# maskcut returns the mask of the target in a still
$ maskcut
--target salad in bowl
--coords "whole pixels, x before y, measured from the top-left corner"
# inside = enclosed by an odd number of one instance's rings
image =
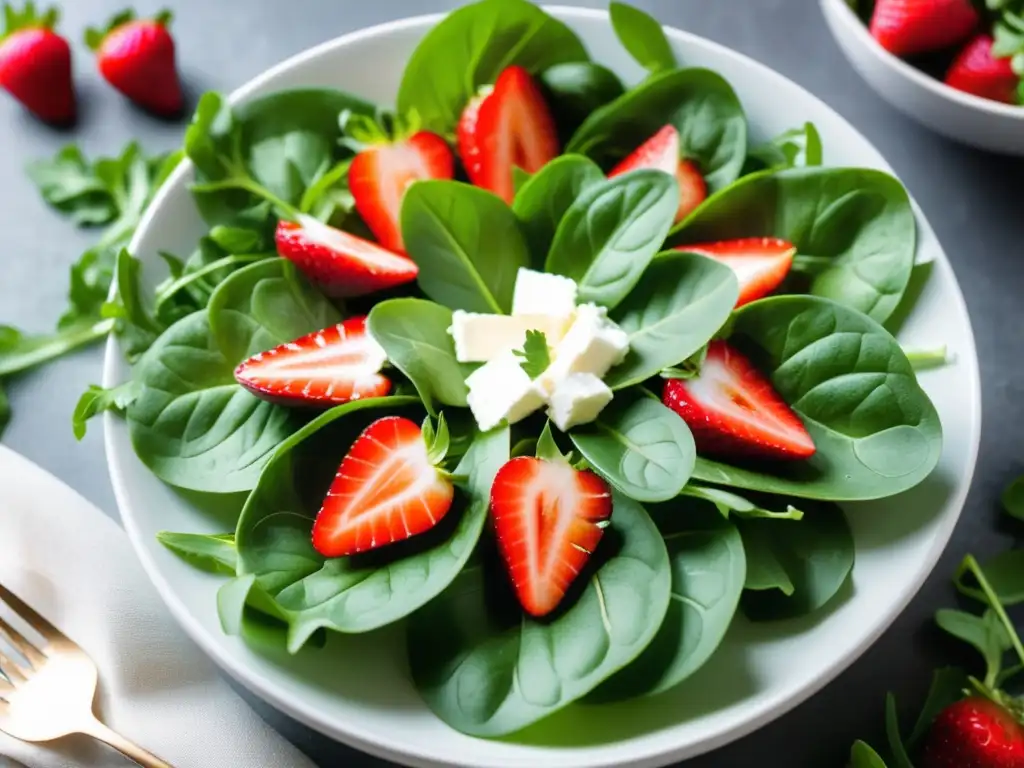
[[[225,575],[216,602],[223,631],[294,654],[336,636],[400,630],[404,650],[393,659],[437,718],[459,732],[483,738],[510,738],[573,703],[597,708],[683,686],[712,657],[738,614],[755,624],[811,616],[826,609],[848,585],[856,551],[844,503],[893,497],[922,483],[940,459],[943,426],[914,369],[930,355],[906,352],[885,326],[910,303],[918,231],[910,199],[898,179],[878,169],[823,166],[822,140],[811,123],[754,145],[740,99],[720,73],[680,64],[657,22],[627,5],[612,4],[614,30],[647,74],[632,86],[592,59],[571,27],[525,0],[483,0],[451,13],[428,31],[407,63],[394,109],[333,89],[295,87],[233,105],[214,93],[203,96],[184,143],[195,172],[190,193],[209,230],[189,259],[163,254],[171,274],[147,297],[136,258],[122,252],[116,271],[121,348],[133,363],[131,378],[97,401],[122,411],[136,456],[157,478],[192,498],[245,496],[234,530],[163,532],[160,541],[196,566]]]

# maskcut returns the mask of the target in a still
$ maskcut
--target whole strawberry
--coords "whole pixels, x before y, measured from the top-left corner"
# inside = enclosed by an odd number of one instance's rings
[[[182,91],[176,67],[175,44],[167,28],[171,20],[171,13],[165,10],[152,19],[139,19],[129,10],[115,16],[105,30],[89,29],[85,37],[86,44],[98,54],[98,63],[101,74],[114,87],[137,104],[159,115],[171,117],[180,114],[183,106]]]
[[[976,695],[952,703],[936,717],[927,736],[920,764],[922,768],[1024,768],[1024,731],[1019,720],[1006,707],[987,697]]]
[[[44,121],[56,124],[67,124],[74,120],[76,113],[76,101],[72,82],[71,51],[67,41],[53,30],[59,17],[57,9],[50,9],[41,15],[37,14],[34,3],[29,1],[20,13],[9,5],[4,5],[5,29],[0,38],[0,85],[31,112]]]

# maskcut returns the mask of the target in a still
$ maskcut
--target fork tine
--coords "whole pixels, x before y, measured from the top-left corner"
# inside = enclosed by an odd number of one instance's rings
[[[0,615],[0,631],[6,634],[11,643],[30,663],[32,667],[37,668],[46,662],[46,656],[19,632],[5,620]]]
[[[9,606],[17,614],[38,633],[51,643],[61,643],[78,647],[53,625],[0,583],[0,596]]]
[[[7,678],[12,687],[16,686],[26,681],[26,675],[24,670],[18,665],[12,661],[4,654],[0,652],[0,670]]]

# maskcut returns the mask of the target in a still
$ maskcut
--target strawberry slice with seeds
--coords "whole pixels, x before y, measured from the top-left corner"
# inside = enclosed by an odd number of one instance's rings
[[[681,146],[679,131],[672,125],[666,125],[623,160],[609,174],[609,178],[639,169],[651,169],[660,170],[676,177],[680,188],[680,202],[675,221],[681,221],[707,198],[707,188],[706,183],[698,167],[693,162],[680,158]]]
[[[356,209],[383,247],[396,253],[405,253],[401,230],[400,218],[401,204],[407,187],[415,181],[423,179],[451,179],[454,175],[454,156],[446,141],[436,134],[426,131],[418,131],[407,138],[391,142],[381,134],[381,141],[365,148],[354,158],[349,170],[349,188],[354,198]]]
[[[440,422],[436,434],[425,435],[420,426],[405,417],[390,416],[380,419],[369,425],[354,443],[341,463],[313,526],[312,537],[314,548],[325,557],[341,557],[368,551],[418,535],[434,527],[448,513],[453,501],[454,487],[446,472],[438,466],[447,450],[448,432]]]
[[[605,481],[589,470],[577,470],[564,461],[525,457],[517,457],[504,464],[495,477],[491,492],[491,512],[499,548],[521,605],[531,616],[542,617],[555,609],[598,545],[612,512],[612,495]]]
[[[883,48],[897,56],[908,56],[940,50],[955,45],[968,37],[980,22],[980,16],[970,0],[877,0],[869,27],[871,34]]]
[[[398,286],[415,280],[418,274],[417,264],[404,255],[397,254],[369,241],[325,224],[309,216],[300,215],[297,221],[279,221],[276,233],[276,242],[278,253],[296,264],[309,279],[318,284],[325,294],[332,297],[354,297]]]
[[[666,381],[663,393],[663,403],[680,415],[691,429],[699,452],[730,458],[753,458],[783,460],[797,460],[809,458],[815,453],[814,443],[799,418],[780,397],[766,378],[739,352],[724,341],[716,340],[711,343],[698,376],[688,380],[674,379]]]
[[[979,35],[969,42],[953,62],[944,80],[946,84],[958,90],[984,98],[1008,104],[1018,104],[1017,96],[1020,77],[1013,71],[1010,58],[997,58],[992,55],[993,38],[987,35]]]
[[[740,290],[737,307],[764,297],[780,286],[790,270],[796,250],[793,244],[777,238],[745,238],[720,242],[678,246],[677,250],[696,253],[719,261],[732,269],[738,279]]]
[[[527,71],[520,66],[511,66],[502,71],[494,85],[472,100],[462,114],[457,131],[458,151],[472,184],[492,191],[508,203],[512,202],[514,195],[513,166],[534,174],[558,155],[560,151],[555,122],[539,87]]]
[[[242,362],[235,370],[235,378],[240,384],[258,397],[283,404],[300,404],[329,406],[361,399],[386,396],[391,388],[391,381],[380,372],[387,359],[386,353],[367,331],[365,315],[310,334],[267,351],[259,353]]]

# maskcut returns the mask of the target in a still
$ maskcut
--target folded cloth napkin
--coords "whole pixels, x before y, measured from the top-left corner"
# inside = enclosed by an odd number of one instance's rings
[[[312,768],[312,762],[263,722],[221,678],[215,666],[176,626],[136,559],[125,533],[111,520],[53,476],[0,445],[0,581],[91,654],[100,671],[98,710],[106,724],[178,768]],[[0,733],[0,752],[32,768],[124,768],[132,763],[106,747],[80,736],[40,745],[23,744]]]

